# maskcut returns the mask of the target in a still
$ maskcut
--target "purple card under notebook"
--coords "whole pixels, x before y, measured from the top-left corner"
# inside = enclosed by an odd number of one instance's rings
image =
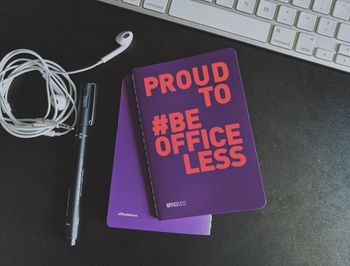
[[[123,82],[121,96],[118,125],[113,171],[109,202],[107,224],[111,227],[142,230],[153,231],[200,235],[210,235],[211,223],[211,215],[198,216],[194,217],[177,219],[165,221],[160,221],[152,215],[153,204],[151,199],[152,195],[148,185],[149,180],[144,155],[145,157],[138,121],[136,103],[132,85],[131,77],[127,77]]]
[[[233,49],[225,49],[204,54],[154,65],[136,68],[133,71],[133,78],[149,168],[149,175],[154,196],[154,202],[158,217],[162,220],[199,215],[249,210],[261,208],[265,206],[265,197],[245,98],[236,54]]]

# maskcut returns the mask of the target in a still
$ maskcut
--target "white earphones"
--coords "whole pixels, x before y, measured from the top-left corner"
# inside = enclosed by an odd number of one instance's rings
[[[33,51],[26,49],[20,49],[10,52],[1,59],[0,64],[0,124],[8,133],[21,138],[32,138],[40,136],[60,136],[68,133],[74,128],[77,118],[77,109],[76,104],[77,96],[76,87],[69,75],[87,71],[107,62],[125,51],[131,45],[133,38],[133,34],[130,30],[117,34],[116,41],[120,46],[116,49],[103,57],[95,64],[82,69],[67,72],[61,66],[54,62],[43,58],[38,54]],[[14,79],[24,74],[33,71],[39,71],[46,82],[47,100],[47,110],[44,118],[16,118],[13,114],[8,99],[10,87]],[[69,118],[74,114],[73,121]]]
[[[131,45],[133,38],[133,33],[130,31],[125,31],[118,34],[115,39],[116,41],[120,46],[116,49],[103,57],[95,64],[89,67],[83,69],[72,71],[67,72],[67,74],[75,74],[83,72],[89,70],[109,61],[123,52]],[[51,100],[56,102],[58,110],[60,110],[60,111],[64,109],[67,103],[67,101],[66,97],[63,92],[57,85],[52,79],[50,82],[55,92],[55,97]]]
[[[120,47],[101,58],[101,60],[104,64],[105,63],[123,52],[129,47],[132,42],[133,38],[133,33],[130,31],[120,32],[116,37],[116,41],[120,46]]]
[[[123,52],[131,45],[133,38],[133,33],[130,31],[126,31],[119,33],[116,37],[116,41],[120,46],[116,49],[103,57],[96,63],[86,68],[81,69],[67,72],[67,74],[75,74],[83,72],[89,70],[109,61]]]

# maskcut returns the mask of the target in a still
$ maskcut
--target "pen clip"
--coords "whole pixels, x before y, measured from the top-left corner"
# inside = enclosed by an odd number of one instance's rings
[[[97,96],[97,91],[96,84],[94,83],[90,83],[93,87],[93,96],[91,97],[92,99],[92,106],[89,120],[89,124],[90,126],[94,125],[95,121],[96,109],[96,103],[97,99],[96,94]]]

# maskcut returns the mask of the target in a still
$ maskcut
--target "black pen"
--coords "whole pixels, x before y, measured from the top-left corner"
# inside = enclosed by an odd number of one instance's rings
[[[73,171],[70,187],[68,193],[66,216],[66,241],[72,246],[74,246],[78,237],[80,214],[80,201],[82,194],[83,183],[85,174],[85,162],[87,141],[88,139],[89,127],[93,125],[94,121],[96,101],[96,85],[92,83],[86,83],[82,88],[79,95],[78,110],[78,117],[75,132],[75,139]]]

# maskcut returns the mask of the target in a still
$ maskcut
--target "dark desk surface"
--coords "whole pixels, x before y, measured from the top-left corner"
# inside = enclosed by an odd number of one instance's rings
[[[116,47],[114,39],[118,32],[128,29],[134,31],[135,41],[129,51],[110,63],[85,74],[74,76],[75,82],[93,81],[99,84],[98,121],[91,138],[88,172],[82,213],[81,236],[78,248],[68,248],[63,241],[66,194],[72,163],[73,135],[53,139],[45,138],[26,140],[17,139],[0,130],[0,265],[250,265],[350,265],[350,75],[294,59],[237,42],[116,8],[94,1],[45,0],[29,1],[0,1],[0,57],[14,48],[30,48],[70,69],[87,66]],[[238,54],[268,201],[265,210],[214,216],[211,238],[114,229],[107,228],[106,220],[120,90],[119,86],[122,79],[134,67],[183,57],[232,46]],[[16,81],[12,94],[18,114],[41,114],[44,84],[37,75],[28,75]]]

